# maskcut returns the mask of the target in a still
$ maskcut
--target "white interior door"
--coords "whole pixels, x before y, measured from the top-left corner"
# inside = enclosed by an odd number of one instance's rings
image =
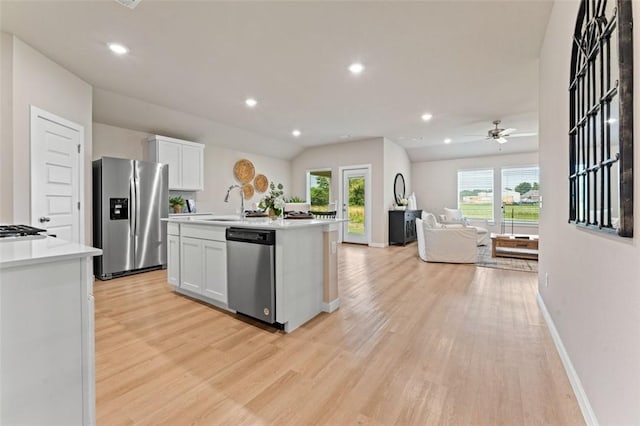
[[[368,244],[370,241],[370,201],[371,197],[369,183],[369,168],[351,168],[342,170],[342,189],[341,193],[342,217],[350,220],[343,223],[342,241],[348,243]]]
[[[83,242],[83,212],[84,206],[82,194],[83,187],[81,177],[83,172],[82,161],[82,154],[84,142],[84,127],[31,106],[31,224],[36,227],[45,229],[51,234],[68,241]]]

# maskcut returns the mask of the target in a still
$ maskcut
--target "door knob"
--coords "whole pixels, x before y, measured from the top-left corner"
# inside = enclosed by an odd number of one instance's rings
[[[48,217],[47,217],[44,216],[39,218],[39,222],[42,223],[49,222],[51,219]]]

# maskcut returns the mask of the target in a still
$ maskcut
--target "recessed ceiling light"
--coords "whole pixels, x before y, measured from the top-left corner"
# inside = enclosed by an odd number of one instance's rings
[[[421,117],[423,121],[425,121],[426,122],[431,120],[433,116],[429,113],[424,113]]]
[[[451,143],[452,141],[453,140],[449,138],[445,138],[447,139],[444,139],[444,143],[447,144]]]
[[[256,106],[257,105],[257,101],[256,100],[252,98],[249,98],[245,100],[245,104],[249,107],[252,108]]]
[[[292,135],[295,137],[299,137],[301,134],[300,130],[296,129],[295,128],[292,132]]]
[[[364,66],[360,63],[354,63],[349,66],[349,71],[353,74],[359,74],[364,70]]]
[[[114,53],[118,55],[123,55],[128,53],[129,49],[125,46],[121,44],[117,43],[109,43],[108,46],[110,50]]]

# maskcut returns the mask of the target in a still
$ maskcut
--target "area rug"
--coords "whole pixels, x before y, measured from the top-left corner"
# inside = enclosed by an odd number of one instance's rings
[[[530,260],[513,258],[499,257],[492,257],[492,253],[491,246],[479,246],[478,251],[477,266],[492,268],[514,270],[538,273],[538,262],[535,260]]]

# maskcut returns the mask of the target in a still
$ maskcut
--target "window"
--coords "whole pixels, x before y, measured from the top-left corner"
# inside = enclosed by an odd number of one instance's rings
[[[462,212],[465,217],[469,218],[493,220],[493,207],[494,203],[493,190],[493,169],[486,169],[482,170],[464,170],[458,171],[458,207]]]
[[[616,233],[625,237],[633,237],[633,60],[632,31],[632,0],[582,0],[578,13],[574,32],[570,74],[569,96],[570,100],[569,159],[569,221],[588,228]]]
[[[312,170],[307,173],[307,198],[311,205],[311,210],[316,211],[328,211],[329,204],[331,199],[331,169],[325,169],[323,170]]]
[[[539,169],[536,165],[535,167],[524,167],[502,168],[502,193],[501,200],[502,204],[503,220],[513,220],[517,222],[522,222],[537,223],[539,220],[539,205],[540,199],[539,176]]]

